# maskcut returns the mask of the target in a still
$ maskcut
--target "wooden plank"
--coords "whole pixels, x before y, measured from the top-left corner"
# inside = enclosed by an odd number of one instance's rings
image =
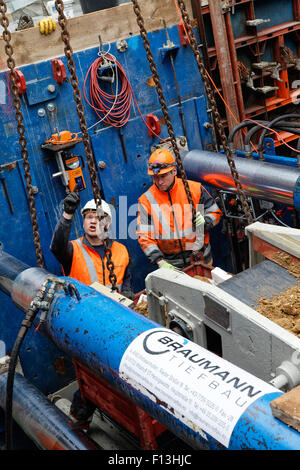
[[[90,286],[91,287],[99,292],[104,295],[127,307],[133,307],[134,305],[133,301],[125,297],[121,294],[119,292],[113,291],[112,291],[110,287],[101,284],[97,282],[93,282]]]
[[[292,427],[298,431],[300,431],[300,386],[298,386],[293,389],[277,398],[270,403],[272,411],[273,416],[277,418],[286,424]]]
[[[127,4],[122,4],[116,7],[87,14],[73,18],[68,20],[68,28],[70,35],[70,40],[71,46],[74,52],[90,48],[99,45],[99,41],[98,36],[100,35],[104,44],[140,34],[132,4],[131,2]],[[21,31],[16,31],[11,33],[16,67],[58,57],[64,55],[64,45],[61,38],[61,27],[57,24],[56,31],[47,36],[40,34],[39,28],[36,27]],[[147,32],[163,28],[162,19],[166,21],[167,27],[181,22],[173,0],[141,0],[140,3],[141,10]],[[0,54],[2,61],[6,63],[6,56],[4,48],[5,44],[1,35],[0,44]],[[186,0],[186,7],[191,21],[193,17],[190,0]]]

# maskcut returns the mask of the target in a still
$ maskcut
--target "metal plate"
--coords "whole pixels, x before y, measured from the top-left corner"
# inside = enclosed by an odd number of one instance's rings
[[[230,315],[228,309],[222,305],[212,298],[206,295],[203,295],[204,300],[205,304],[205,310],[204,312],[207,317],[212,320],[220,326],[227,330],[229,329],[230,325]]]

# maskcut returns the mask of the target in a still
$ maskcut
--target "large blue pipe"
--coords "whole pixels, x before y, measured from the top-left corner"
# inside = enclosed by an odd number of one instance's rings
[[[69,278],[59,278],[67,283],[71,282],[79,293],[79,297],[67,295],[64,289],[60,289],[55,296],[42,329],[64,352],[103,377],[149,414],[194,448],[225,449],[296,450],[300,449],[300,434],[272,416],[270,402],[283,393],[278,390],[186,339],[163,327],[81,283]],[[20,274],[14,282],[12,298],[16,303],[17,293],[30,284],[31,269]],[[231,394],[235,395],[234,412],[232,406]],[[219,385],[223,391],[214,397]],[[236,407],[240,405],[240,414],[236,414]],[[43,271],[40,279],[44,279],[45,275]],[[194,403],[189,407],[190,399]],[[207,390],[207,379],[210,383]]]
[[[293,206],[300,212],[299,190],[300,182],[300,169],[283,165],[276,164],[264,161],[259,161],[236,156],[235,160],[235,164],[243,190],[246,195],[287,205]],[[226,190],[236,192],[235,184],[225,155],[220,153],[197,150],[181,153],[186,174],[189,179],[202,182],[221,190]]]
[[[67,416],[54,405],[32,384],[23,376],[16,372],[14,380],[13,399],[13,417],[26,434],[35,444],[39,449],[46,450],[104,450],[86,436],[84,432],[77,428]],[[7,373],[0,374],[0,405],[5,411]]]

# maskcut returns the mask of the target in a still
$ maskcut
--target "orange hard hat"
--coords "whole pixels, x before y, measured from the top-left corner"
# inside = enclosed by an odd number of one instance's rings
[[[148,162],[148,174],[151,175],[163,174],[168,172],[175,168],[176,164],[175,159],[173,155],[169,150],[165,148],[161,148],[154,151],[151,155]]]

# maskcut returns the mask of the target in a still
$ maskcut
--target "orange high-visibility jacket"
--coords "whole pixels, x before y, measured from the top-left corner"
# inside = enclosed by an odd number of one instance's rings
[[[111,285],[109,278],[109,272],[106,266],[106,259],[102,260],[98,253],[90,247],[82,243],[83,237],[71,241],[73,248],[73,256],[71,268],[69,276],[74,278],[90,286],[94,282],[98,282],[103,285]],[[120,292],[122,287],[124,275],[129,262],[129,256],[126,246],[114,240],[111,246],[111,258],[114,264],[114,273],[117,279],[116,286]]]
[[[193,251],[193,243],[195,240],[195,233],[193,232],[192,215],[192,211],[187,198],[183,182],[180,178],[175,177],[175,181],[173,186],[170,191],[160,191],[154,184],[138,200],[139,206],[137,224],[137,231],[138,241],[143,251],[152,263],[165,255],[178,254],[182,251]],[[200,211],[205,216],[209,218],[212,227],[218,223],[222,215],[221,211],[213,199],[200,183],[192,181],[188,181],[189,186],[196,211]],[[206,230],[204,233],[204,245],[209,245],[209,234]]]

